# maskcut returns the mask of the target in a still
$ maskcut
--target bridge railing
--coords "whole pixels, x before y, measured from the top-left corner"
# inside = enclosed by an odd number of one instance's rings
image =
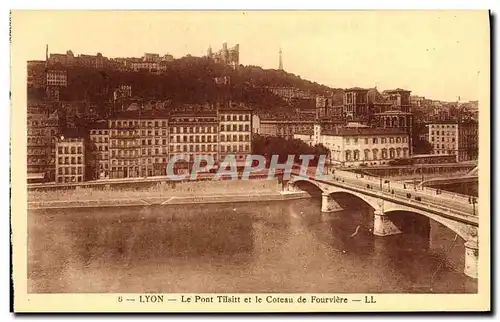
[[[394,194],[386,190],[373,189],[368,189],[369,193],[375,194],[381,197],[389,197],[392,199],[400,200],[403,204],[407,204],[426,208],[431,211],[438,209],[442,212],[450,215],[459,216],[465,219],[472,220],[476,220],[477,216],[473,215],[471,209],[461,207],[458,209],[451,209],[451,208],[438,203],[432,202],[432,203],[425,200],[419,200],[408,198],[399,191]],[[327,181],[335,181],[335,184],[342,187],[343,186],[348,189],[365,190],[368,188],[361,186],[352,184],[341,179],[350,179],[342,176],[328,175],[323,179]],[[417,194],[412,194],[412,197],[422,196],[421,191],[417,190]],[[365,178],[370,181],[375,181],[373,176],[372,178]]]
[[[464,203],[468,203],[470,196],[463,194],[446,191],[429,187],[415,186],[411,184],[393,181],[379,177],[370,176],[362,174],[357,174],[349,171],[335,170],[334,175],[339,177],[350,178],[360,180],[360,179],[368,181],[379,185],[382,180],[382,186],[386,188],[389,184],[393,188],[397,188],[403,190],[414,190],[427,195],[438,199],[453,200]],[[475,201],[480,201],[477,197]]]
[[[442,205],[447,203],[454,202],[461,204],[463,208],[469,212],[473,212],[474,205],[469,204],[469,196],[459,194],[426,187],[418,187],[413,185],[400,182],[392,181],[378,177],[358,174],[352,172],[337,170],[335,170],[333,174],[329,174],[323,177],[323,180],[330,181],[336,181],[338,184],[350,186],[348,182],[343,182],[343,180],[352,180],[356,182],[363,182],[377,188],[373,189],[371,187],[370,192],[378,191],[382,193],[386,193],[397,197],[398,193],[394,194],[386,192],[386,188],[388,191],[392,190],[400,193],[405,192],[411,193],[414,198],[418,197],[432,200],[432,202],[414,201],[418,204],[427,203],[425,204],[431,205],[435,208],[447,209],[447,207]],[[352,185],[358,189],[361,188],[365,189],[365,187],[360,186],[359,183]],[[403,199],[407,200],[404,196]]]

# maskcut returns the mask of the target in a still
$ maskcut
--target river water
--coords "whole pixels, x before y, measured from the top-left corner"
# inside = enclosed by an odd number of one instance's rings
[[[385,293],[406,292],[425,293],[477,293],[477,282],[463,274],[464,242],[460,237],[453,243],[455,234],[446,227],[431,221],[429,230],[423,233],[416,229],[395,236],[377,237],[370,232],[373,226],[373,210],[360,206],[350,207],[354,202],[344,202],[345,210],[327,215],[321,213],[319,199],[303,199],[292,201],[173,206],[157,206],[89,209],[31,210],[28,215],[28,292],[159,292],[163,293],[236,292]]]

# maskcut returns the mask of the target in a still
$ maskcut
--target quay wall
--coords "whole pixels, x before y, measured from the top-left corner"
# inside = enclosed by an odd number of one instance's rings
[[[258,180],[189,181],[183,182],[161,182],[149,187],[131,187],[126,188],[122,186],[118,188],[112,185],[108,186],[88,187],[72,189],[42,190],[34,190],[28,191],[28,209],[48,208],[81,207],[98,207],[152,205],[193,204],[230,202],[269,201],[293,199],[310,197],[306,192],[282,193],[281,185],[277,179],[269,180],[262,179]]]

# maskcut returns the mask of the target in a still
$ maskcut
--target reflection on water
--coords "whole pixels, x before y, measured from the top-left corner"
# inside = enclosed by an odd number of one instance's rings
[[[477,283],[463,274],[464,245],[460,238],[452,245],[454,233],[439,224],[411,217],[406,214],[397,214],[397,218],[408,217],[411,223],[402,235],[375,238],[371,231],[373,224],[373,211],[362,207],[353,207],[354,203],[345,202],[343,211],[326,215],[320,213],[320,201],[312,199],[283,202],[172,206],[87,209],[38,210],[29,212],[29,292],[36,292],[299,292],[477,292]]]

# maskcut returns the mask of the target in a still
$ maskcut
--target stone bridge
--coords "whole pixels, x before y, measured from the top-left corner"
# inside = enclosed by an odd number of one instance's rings
[[[431,190],[419,191],[414,190],[401,183],[393,183],[392,188],[389,181],[382,182],[381,178],[368,177],[342,171],[335,171],[334,175],[325,176],[320,179],[293,174],[284,187],[289,191],[295,191],[300,190],[297,183],[306,182],[315,186],[322,191],[322,202],[321,206],[322,212],[334,212],[342,209],[335,199],[336,193],[347,193],[360,199],[374,209],[374,222],[373,233],[377,236],[387,236],[403,233],[391,220],[389,215],[395,212],[402,211],[414,213],[424,216],[442,224],[450,229],[462,238],[465,242],[465,265],[464,272],[468,277],[477,278],[478,252],[478,218],[475,212],[475,204],[471,205],[467,196],[445,195],[433,195]]]

